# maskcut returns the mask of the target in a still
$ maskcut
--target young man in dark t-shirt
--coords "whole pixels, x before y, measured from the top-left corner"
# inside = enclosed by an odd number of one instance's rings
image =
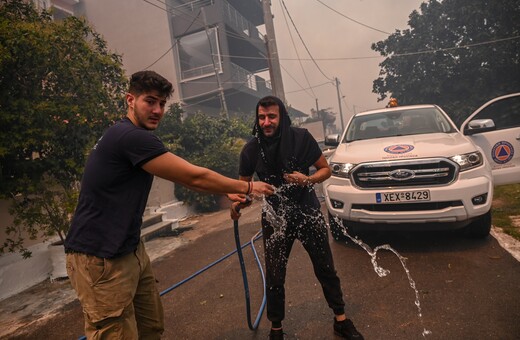
[[[360,340],[364,339],[345,314],[345,305],[339,279],[335,270],[324,217],[320,210],[320,205],[312,184],[322,182],[331,176],[331,172],[318,144],[306,129],[292,127],[286,108],[281,100],[272,96],[261,98],[257,105],[255,125],[253,131],[254,137],[244,147],[240,156],[239,179],[246,181],[251,181],[255,172],[260,180],[271,184],[277,188],[276,193],[266,198],[267,204],[262,213],[262,230],[265,248],[267,315],[272,324],[269,336],[271,340],[283,339],[282,321],[284,317],[285,293],[284,287],[287,263],[294,241],[298,238],[311,258],[315,274],[321,285],[328,304],[334,313],[334,333],[344,338]],[[237,204],[248,205],[244,195],[227,195],[234,202],[231,207],[231,217],[236,220],[241,216],[236,210]],[[318,170],[309,177],[309,169],[312,165]]]
[[[156,129],[164,113],[166,102],[173,92],[172,83],[153,71],[142,71],[131,75],[129,91],[126,95],[128,110],[125,118],[108,129],[90,152],[83,175],[78,203],[65,244],[68,275],[82,305],[85,318],[85,330],[87,338],[104,339],[159,339],[164,329],[163,310],[150,262],[140,237],[142,217],[154,175],[199,191],[215,193],[250,193],[254,195],[273,194],[272,186],[262,182],[247,183],[225,177],[208,169],[196,166],[169,152],[158,138],[150,132]]]

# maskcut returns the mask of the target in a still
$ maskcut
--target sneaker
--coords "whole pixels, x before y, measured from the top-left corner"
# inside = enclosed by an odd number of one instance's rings
[[[284,334],[282,329],[279,329],[275,330],[271,329],[269,336],[269,340],[283,340],[284,338],[285,332]]]
[[[359,333],[350,319],[348,319],[338,322],[335,318],[334,320],[334,333],[339,336],[343,338],[354,340],[364,340],[363,336]]]

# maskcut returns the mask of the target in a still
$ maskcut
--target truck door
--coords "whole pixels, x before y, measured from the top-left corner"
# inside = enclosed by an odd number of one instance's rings
[[[498,97],[484,104],[466,119],[461,127],[461,131],[483,150],[488,161],[491,166],[495,185],[499,185],[515,183],[520,183],[520,92],[508,95]]]

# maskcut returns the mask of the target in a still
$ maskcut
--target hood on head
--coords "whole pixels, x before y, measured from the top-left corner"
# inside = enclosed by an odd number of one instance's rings
[[[257,137],[261,138],[265,138],[262,130],[259,125],[258,111],[260,106],[267,107],[274,105],[278,105],[280,114],[280,121],[275,138],[279,136],[284,129],[288,129],[291,125],[291,121],[287,110],[283,102],[277,97],[269,95],[264,97],[259,100],[256,106],[255,115],[255,124],[253,128],[252,134]]]

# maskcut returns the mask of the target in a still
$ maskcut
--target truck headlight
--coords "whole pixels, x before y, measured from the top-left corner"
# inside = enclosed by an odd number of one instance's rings
[[[464,171],[477,167],[483,164],[483,157],[481,153],[477,151],[469,153],[460,155],[457,155],[449,158],[459,164],[461,173],[463,171]]]
[[[356,164],[348,163],[339,163],[331,162],[329,165],[330,168],[333,176],[347,178],[349,178],[350,172],[355,165]]]

